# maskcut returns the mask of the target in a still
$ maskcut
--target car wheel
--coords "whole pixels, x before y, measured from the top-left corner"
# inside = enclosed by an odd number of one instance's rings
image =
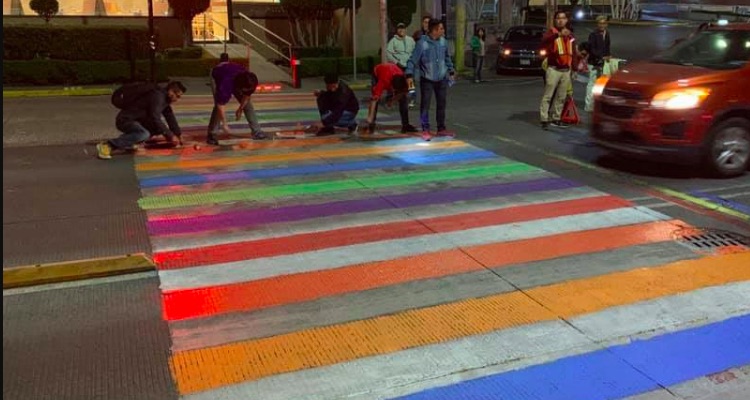
[[[718,124],[712,128],[709,137],[707,153],[707,158],[708,165],[715,174],[721,177],[731,177],[743,174],[747,169],[750,164],[750,121],[743,118],[730,118]]]

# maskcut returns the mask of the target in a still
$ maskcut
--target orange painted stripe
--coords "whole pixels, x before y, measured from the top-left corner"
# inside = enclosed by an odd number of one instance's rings
[[[671,240],[675,227],[674,223],[661,221],[641,224],[554,235],[545,237],[441,251],[391,260],[276,277],[249,282],[198,289],[167,292],[163,294],[164,306],[164,316],[166,320],[178,320],[238,312],[308,301],[316,299],[419,280],[437,278],[486,269],[481,263],[494,268],[516,264],[613,249],[640,244],[667,241]],[[488,250],[497,255],[492,259],[478,262],[473,258],[465,255]],[[600,240],[601,236],[609,238],[605,244]]]
[[[170,169],[204,168],[268,162],[286,162],[298,160],[317,159],[327,157],[335,158],[370,155],[386,154],[409,151],[423,151],[431,149],[444,149],[464,147],[469,145],[460,141],[447,141],[443,142],[430,143],[428,147],[423,146],[422,143],[405,145],[370,147],[360,147],[348,149],[334,149],[303,153],[263,154],[259,155],[213,159],[187,160],[140,163],[136,165],[136,171],[148,171]]]
[[[379,241],[392,240],[444,232],[451,232],[482,227],[586,213],[603,211],[630,206],[630,202],[614,196],[595,197],[511,207],[493,210],[459,214],[430,218],[419,221],[412,220],[381,224],[345,228],[280,237],[164,252],[160,252],[154,255],[154,261],[160,269],[172,269],[215,264],[304,252]]]
[[[655,268],[634,270],[592,278],[576,280],[534,289],[529,292],[515,292],[467,300],[388,315],[370,319],[311,329],[265,338],[194,350],[175,352],[170,359],[170,366],[180,394],[188,394],[274,375],[340,363],[365,357],[391,353],[417,347],[440,343],[508,328],[561,318],[568,318],[609,308],[686,292],[706,287],[750,280],[750,253],[741,253],[678,262]]]
[[[321,137],[319,138],[307,138],[303,140],[275,140],[253,141],[249,140],[233,146],[240,150],[252,150],[272,148],[292,148],[333,144],[342,142],[341,138],[333,137]],[[200,149],[195,149],[193,144],[186,143],[182,149],[149,149],[147,153],[138,155],[141,163],[145,163],[149,157],[180,156],[184,157],[193,155],[208,154],[217,152],[226,151],[226,148],[215,146],[211,146],[201,142],[199,143]],[[203,137],[205,138],[205,129],[202,128]],[[189,132],[189,129],[185,129],[184,132]]]

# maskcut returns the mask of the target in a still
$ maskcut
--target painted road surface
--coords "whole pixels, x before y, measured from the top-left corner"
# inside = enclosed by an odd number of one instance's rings
[[[337,398],[474,399],[617,399],[653,393],[750,364],[750,255],[744,247],[699,251],[680,241],[676,233],[691,229],[686,223],[510,158],[498,156],[459,140],[397,139],[373,142],[325,138],[305,140],[281,140],[231,147],[155,151],[136,157],[136,168],[162,290],[163,315],[170,327],[172,346],[170,369],[180,394],[186,399],[333,399]],[[261,120],[290,124],[306,117],[296,111],[308,99],[259,96]],[[181,117],[197,109],[197,98],[178,107]],[[205,125],[205,112],[195,119]]]

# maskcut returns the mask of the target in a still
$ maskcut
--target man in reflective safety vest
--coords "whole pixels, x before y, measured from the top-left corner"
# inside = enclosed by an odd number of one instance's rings
[[[546,129],[551,125],[565,129],[568,125],[560,121],[568,87],[571,83],[571,75],[576,49],[572,33],[568,26],[568,19],[565,12],[559,11],[555,13],[554,26],[544,35],[541,46],[547,50],[547,68],[545,74],[545,88],[540,107],[540,119],[542,128]]]

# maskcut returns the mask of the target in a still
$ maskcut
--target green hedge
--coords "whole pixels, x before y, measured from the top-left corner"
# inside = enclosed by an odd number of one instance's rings
[[[322,58],[343,57],[343,49],[339,47],[307,47],[305,48],[297,48],[296,51],[297,57],[301,59],[304,58]]]
[[[29,60],[40,57],[56,60],[84,60],[107,61],[135,59],[148,59],[148,33],[146,29],[141,27],[59,27],[37,26],[9,26],[3,28],[3,38],[4,60]]]
[[[299,70],[300,77],[305,78],[309,77],[322,76],[328,73],[333,72],[342,75],[347,75],[352,73],[353,69],[353,61],[351,57],[345,58],[305,58],[301,59],[301,64]],[[379,57],[373,56],[361,57],[357,58],[357,72],[363,74],[370,74],[375,65],[380,61]]]
[[[198,59],[202,58],[203,54],[203,48],[196,46],[192,46],[185,48],[175,48],[165,49],[163,52],[164,57],[167,59]]]
[[[135,62],[135,76],[131,78],[131,66],[129,61],[77,61],[55,60],[19,60],[14,61],[3,61],[3,85],[94,84],[124,82],[133,79],[141,80],[148,78],[149,60],[139,60]],[[160,80],[175,76],[196,77],[208,77],[211,70],[218,62],[214,59],[164,59],[157,61],[157,74]],[[302,78],[321,76],[329,72],[334,72],[344,75],[352,74],[352,58],[308,58],[302,60],[299,72]],[[357,58],[357,71],[361,74],[369,74],[379,61],[377,56]],[[247,59],[235,59],[231,61],[247,65]]]
[[[135,62],[135,76],[131,77],[131,66],[129,61],[79,61],[49,60],[29,60],[27,61],[3,61],[3,85],[10,85],[93,84],[125,82],[133,79],[140,80],[147,79],[149,75],[149,60],[140,60]],[[175,76],[198,77],[208,77],[212,67],[216,65],[216,60],[208,59],[198,59],[186,60],[158,60],[157,65],[157,75],[160,81]],[[233,61],[240,63],[247,64],[246,60],[238,59]]]

